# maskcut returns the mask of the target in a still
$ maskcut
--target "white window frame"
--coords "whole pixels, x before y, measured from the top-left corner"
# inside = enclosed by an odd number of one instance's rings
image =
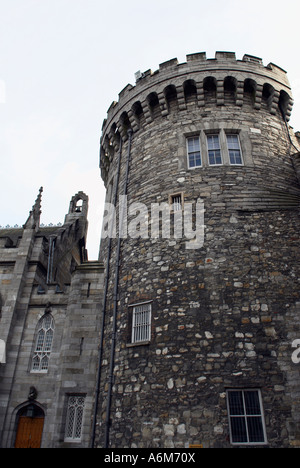
[[[152,302],[145,302],[143,303],[135,304],[131,306],[132,310],[132,321],[131,344],[137,344],[146,342],[146,343],[151,341],[151,328],[152,306]]]
[[[68,395],[67,411],[64,441],[72,443],[80,443],[82,439],[82,433],[84,416],[85,400],[85,395]]]
[[[266,429],[263,409],[261,393],[260,389],[247,388],[243,389],[227,389],[227,406],[229,423],[230,435],[230,443],[233,445],[266,445],[267,443]],[[250,437],[248,421],[252,418],[260,418],[261,422],[262,431],[263,437],[263,441],[251,441]],[[245,392],[256,392],[259,400],[259,406],[260,412],[253,414],[247,414],[245,399]],[[237,392],[241,393],[242,397],[243,410],[243,414],[231,414],[230,404],[229,399],[229,394],[233,392]],[[244,425],[246,430],[246,441],[238,441],[234,440],[232,424],[232,419],[240,419],[244,421]]]
[[[220,135],[219,133],[210,133],[206,135],[207,150],[207,154],[208,162],[209,166],[223,166],[224,164],[221,146]],[[211,163],[210,160],[210,154],[211,150],[212,152],[219,151],[220,155],[221,161],[220,163]],[[218,141],[218,146],[213,148],[209,148],[209,138],[213,138],[211,137],[217,137]],[[215,154],[214,157],[215,159]]]
[[[32,359],[31,366],[31,373],[47,373],[49,368],[49,362],[52,349],[53,340],[54,336],[54,320],[51,314],[45,314],[39,322],[37,331],[36,335],[35,346]]]
[[[227,150],[228,150],[229,164],[232,166],[242,166],[244,165],[243,158],[239,136],[239,134],[235,133],[227,133],[225,134],[226,138]],[[242,163],[232,163],[231,160],[230,155],[230,151],[238,151],[240,156],[241,162]],[[238,148],[230,148],[228,137],[236,137],[238,146]]]
[[[200,136],[198,135],[196,136],[194,136],[186,137],[187,158],[187,160],[189,169],[195,169],[203,166],[202,156],[201,149],[201,145]],[[199,151],[189,151],[189,140],[196,140],[198,141]],[[200,164],[190,165],[190,156],[193,156],[195,159],[196,157],[196,153],[199,153],[200,159]]]

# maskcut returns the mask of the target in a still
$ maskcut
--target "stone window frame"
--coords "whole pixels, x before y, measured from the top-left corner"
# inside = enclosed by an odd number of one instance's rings
[[[49,364],[53,346],[53,342],[55,329],[55,324],[53,316],[49,313],[45,313],[41,318],[38,323],[36,328],[34,349],[32,355],[30,371],[32,373],[46,374],[49,370]]]
[[[174,212],[182,211],[184,208],[184,192],[177,192],[169,194],[169,202],[171,213],[176,213]],[[179,206],[179,197],[180,199],[180,209]]]
[[[83,429],[85,412],[86,400],[86,394],[67,394],[67,410],[65,424],[65,429],[64,442],[73,443],[81,443],[83,434]]]
[[[215,127],[202,128],[197,131],[184,132],[179,138],[179,147],[178,156],[183,156],[184,163],[180,161],[179,169],[184,169],[189,171],[198,170],[202,170],[206,168],[223,167],[242,168],[246,166],[253,167],[254,165],[252,154],[252,146],[250,136],[251,130],[247,127],[233,127],[229,123],[227,126],[224,122],[224,125]],[[208,135],[218,135],[219,137],[220,147],[222,160],[222,164],[210,164],[209,161],[207,139]],[[200,142],[201,166],[189,167],[189,158],[187,144],[187,139],[193,137],[198,137]],[[227,140],[227,135],[237,135],[241,154],[242,164],[233,164],[230,162],[230,158]]]
[[[258,388],[231,388],[226,390],[226,396],[228,416],[229,427],[230,437],[230,443],[235,446],[241,445],[245,446],[268,445],[267,438],[265,421],[261,390]],[[250,426],[249,421],[255,419],[260,419],[261,430],[262,432],[263,440],[257,441],[250,441],[250,430],[254,430]],[[245,396],[245,392],[256,392],[258,399],[259,412],[248,412],[247,407]],[[239,419],[244,422],[240,426],[244,425],[244,436],[248,440],[234,440],[233,431],[233,419]],[[234,392],[240,393],[242,398],[242,405],[243,412],[236,410],[234,413],[229,401],[229,394]],[[243,434],[240,434],[241,439]],[[235,429],[236,431],[237,425]]]

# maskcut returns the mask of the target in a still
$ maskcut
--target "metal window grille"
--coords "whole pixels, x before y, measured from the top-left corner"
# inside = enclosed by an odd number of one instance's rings
[[[85,396],[69,396],[68,401],[67,415],[66,424],[65,437],[65,441],[77,442],[81,441],[82,430],[84,409],[85,401]]]
[[[243,164],[241,152],[238,135],[227,135],[227,144],[229,153],[230,163],[232,165],[241,165]]]
[[[151,337],[151,304],[151,303],[138,305],[133,307],[132,328],[132,343],[144,342],[145,341],[150,341]]]
[[[173,212],[182,210],[182,196],[181,194],[171,195],[172,208]]]
[[[188,162],[189,168],[200,167],[202,166],[201,154],[200,149],[200,144],[199,137],[190,137],[192,138],[187,138],[187,142]]]
[[[46,372],[48,371],[50,355],[51,354],[53,338],[54,334],[54,321],[51,315],[45,315],[41,320],[38,326],[37,336],[36,341],[32,362],[31,370],[34,372]]]
[[[208,135],[207,138],[208,153],[209,163],[211,165],[221,165],[222,163],[221,149],[220,148],[219,135]]]
[[[229,390],[227,393],[227,399],[230,428],[231,444],[262,444],[266,443],[265,427],[262,409],[261,396],[259,390]]]

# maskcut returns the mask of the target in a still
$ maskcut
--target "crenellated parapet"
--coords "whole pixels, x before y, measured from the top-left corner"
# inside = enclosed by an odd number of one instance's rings
[[[278,66],[272,63],[265,66],[260,58],[249,55],[244,55],[242,60],[237,60],[234,52],[216,52],[214,59],[207,59],[205,53],[199,53],[187,55],[185,63],[179,63],[176,58],[160,64],[158,70],[154,72],[150,70],[136,74],[136,86],[129,84],[119,93],[119,102],[113,102],[108,110],[107,118],[103,121],[101,144],[100,166],[104,180],[114,152],[119,146],[120,137],[126,142],[128,129],[137,132],[159,118],[165,118],[176,112],[186,111],[187,107],[192,103],[198,107],[200,112],[204,112],[213,105],[220,109],[234,105],[241,109],[245,106],[250,106],[257,111],[263,110],[273,115],[283,115],[287,122],[290,117],[293,104],[291,91],[286,72]]]

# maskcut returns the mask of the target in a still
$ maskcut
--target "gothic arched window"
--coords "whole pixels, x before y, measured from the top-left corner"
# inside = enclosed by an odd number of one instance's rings
[[[51,354],[53,338],[54,334],[54,322],[53,317],[49,314],[45,314],[39,322],[37,328],[35,347],[33,353],[31,369],[32,372],[42,372],[46,373],[48,371],[50,355]]]

